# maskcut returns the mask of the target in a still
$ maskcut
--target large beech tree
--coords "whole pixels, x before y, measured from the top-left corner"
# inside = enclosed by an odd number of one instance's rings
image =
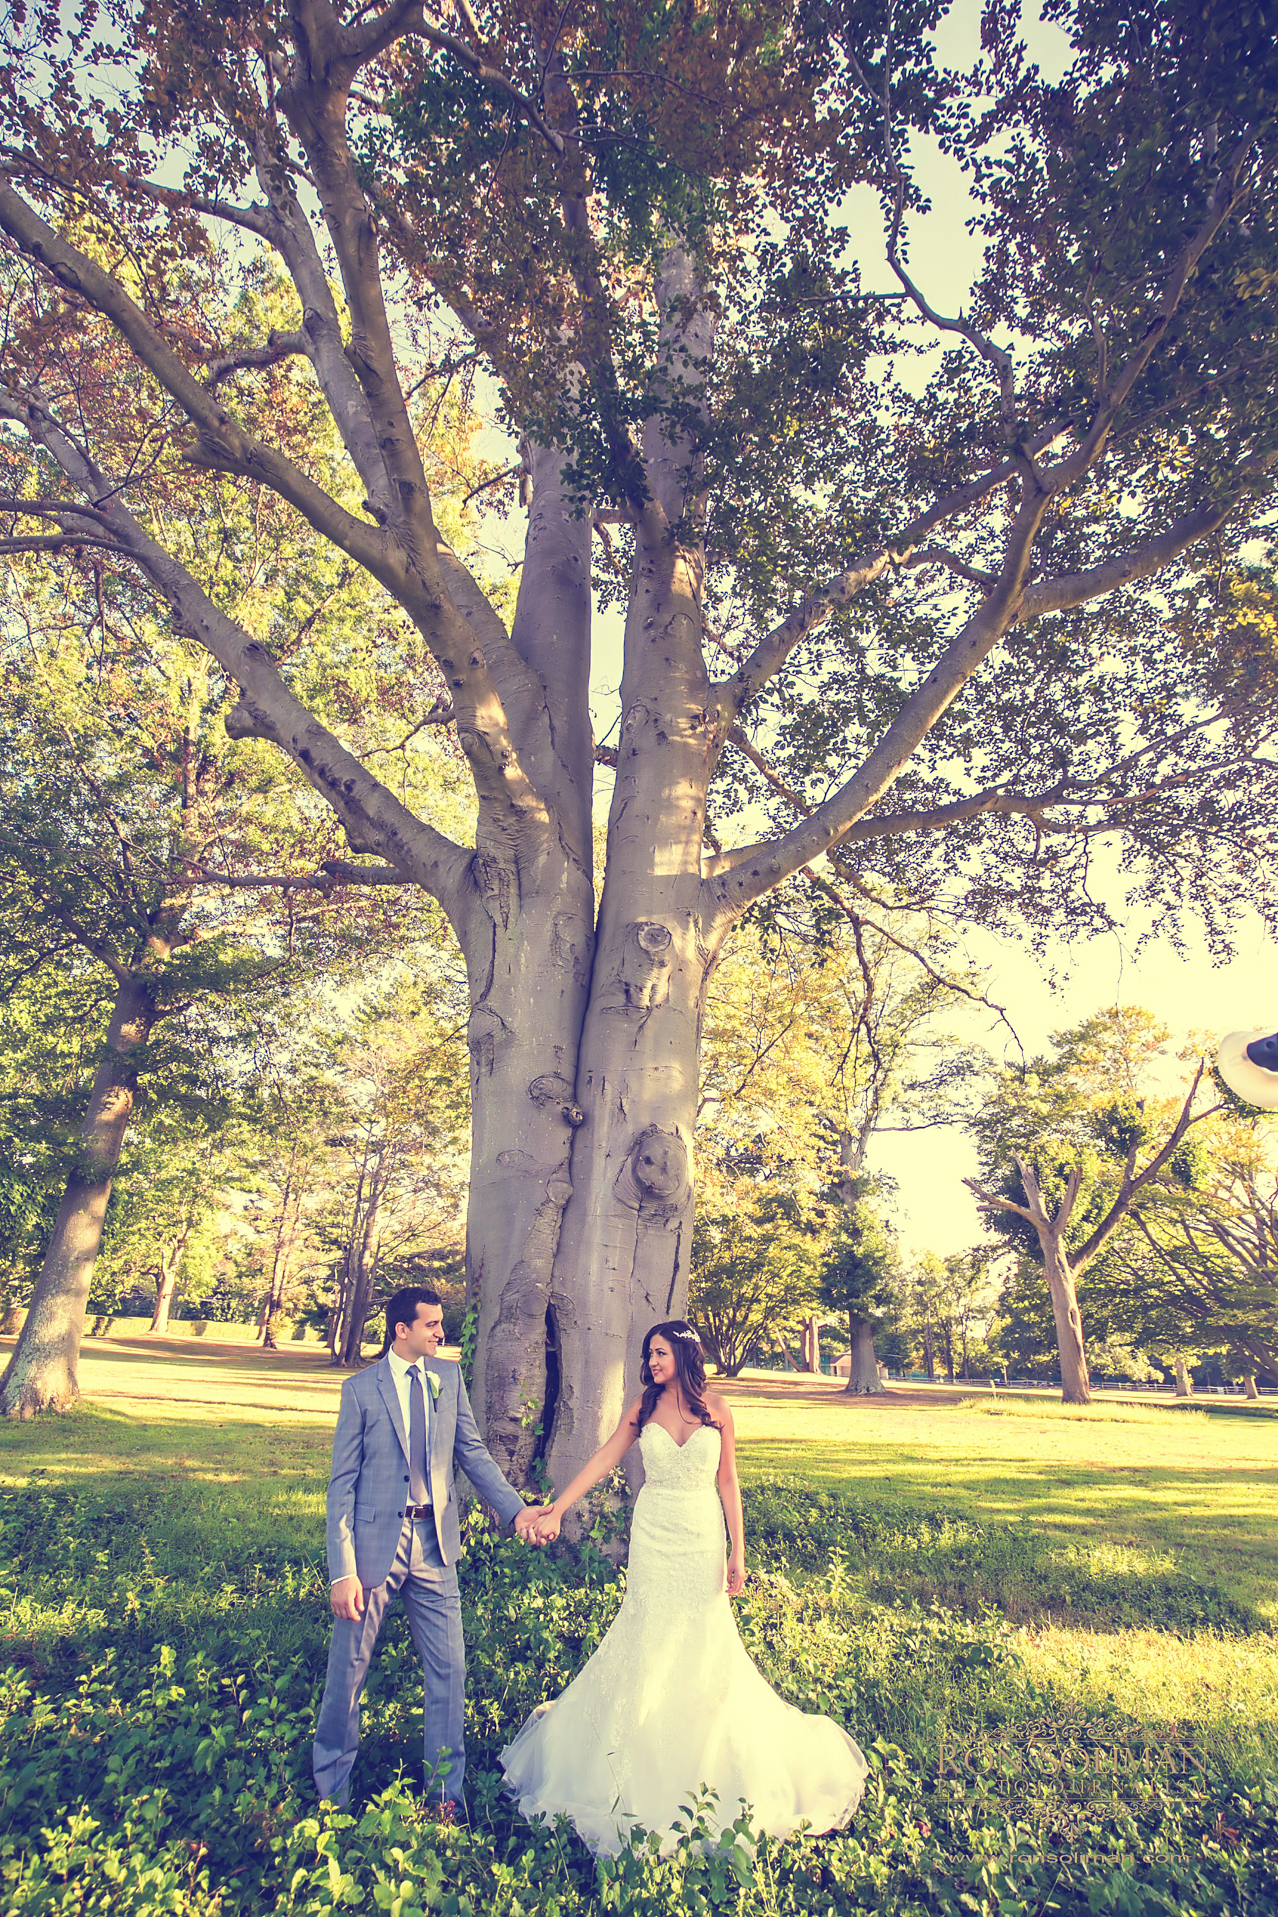
[[[275,743],[331,806],[368,878],[425,887],[448,915],[469,970],[473,1132],[468,1260],[480,1320],[475,1388],[493,1451],[519,1478],[541,1445],[561,1482],[618,1414],[646,1324],[681,1309],[690,1250],[698,1031],[708,978],[734,924],[822,858],[852,888],[959,886],[973,911],[1087,912],[1087,849],[1097,831],[1126,833],[1135,878],[1227,919],[1272,813],[1255,747],[1272,673],[1260,650],[1244,671],[1222,661],[1208,595],[1267,506],[1278,431],[1272,388],[1275,51],[1258,6],[1051,4],[1075,49],[1063,82],[1047,85],[1025,57],[1010,9],[989,9],[981,69],[963,81],[940,70],[929,39],[940,5],[620,0],[568,10],[527,0],[117,3],[109,20],[19,9],[4,85],[0,222],[15,261],[0,407],[35,463],[8,503],[12,545],[106,543],[145,572],[240,693],[227,727]],[[474,782],[473,842],[403,804],[392,777],[300,701],[289,665],[229,615],[169,546],[150,488],[181,465],[276,495],[377,582],[421,636],[448,690],[414,717],[448,722]],[[510,623],[438,529],[417,382],[487,369],[518,445],[527,530]],[[910,139],[923,130],[968,166],[989,253],[968,313],[951,319],[928,302],[928,258],[911,249]],[[327,484],[300,437],[267,430],[253,384],[287,355],[307,367],[346,449],[346,480]],[[201,287],[253,269],[260,250],[293,282],[293,325],[228,342]],[[597,752],[588,712],[594,560],[625,625],[618,734]],[[104,320],[133,361],[117,382],[63,377],[73,338]],[[748,781],[778,816],[761,838],[724,820]],[[597,776],[607,781],[607,852],[597,894],[591,828]],[[849,192],[869,184],[884,215],[848,231]],[[940,347],[921,393],[916,348]]]

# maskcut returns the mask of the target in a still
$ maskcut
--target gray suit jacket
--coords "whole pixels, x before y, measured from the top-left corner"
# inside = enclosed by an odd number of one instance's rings
[[[347,1379],[342,1389],[327,1499],[327,1556],[331,1580],[357,1575],[365,1588],[382,1584],[391,1571],[401,1534],[404,1510],[409,1500],[408,1443],[388,1356]],[[502,1475],[480,1437],[458,1363],[438,1357],[425,1362],[425,1369],[438,1375],[442,1386],[430,1418],[429,1488],[440,1554],[446,1566],[455,1564],[461,1549],[453,1461],[508,1525],[525,1502]]]

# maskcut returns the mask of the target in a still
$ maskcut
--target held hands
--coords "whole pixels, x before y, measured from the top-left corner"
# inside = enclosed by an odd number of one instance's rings
[[[537,1513],[537,1522],[535,1535],[538,1545],[544,1545],[556,1539],[560,1535],[561,1519],[552,1507],[546,1507]]]
[[[743,1552],[733,1552],[727,1562],[727,1592],[730,1598],[738,1596],[744,1588],[746,1576]]]
[[[524,1542],[534,1546],[539,1546],[549,1541],[549,1537],[558,1534],[558,1522],[550,1535],[542,1535],[542,1529],[546,1514],[543,1508],[535,1506],[525,1506],[514,1520],[514,1531]]]

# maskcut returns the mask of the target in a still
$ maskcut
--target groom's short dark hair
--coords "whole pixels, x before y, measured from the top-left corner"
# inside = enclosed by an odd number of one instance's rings
[[[386,1328],[383,1350],[383,1356],[394,1341],[398,1325],[403,1323],[411,1326],[415,1322],[418,1306],[423,1304],[432,1307],[441,1305],[442,1301],[438,1293],[431,1288],[423,1286],[402,1288],[390,1298],[385,1306]]]

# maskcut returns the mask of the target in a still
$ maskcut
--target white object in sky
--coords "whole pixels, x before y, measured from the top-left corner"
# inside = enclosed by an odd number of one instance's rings
[[[1252,1105],[1267,1110],[1278,1110],[1278,1032],[1268,1034],[1259,1029],[1232,1032],[1221,1043],[1218,1053],[1218,1067],[1225,1082],[1237,1095]]]

